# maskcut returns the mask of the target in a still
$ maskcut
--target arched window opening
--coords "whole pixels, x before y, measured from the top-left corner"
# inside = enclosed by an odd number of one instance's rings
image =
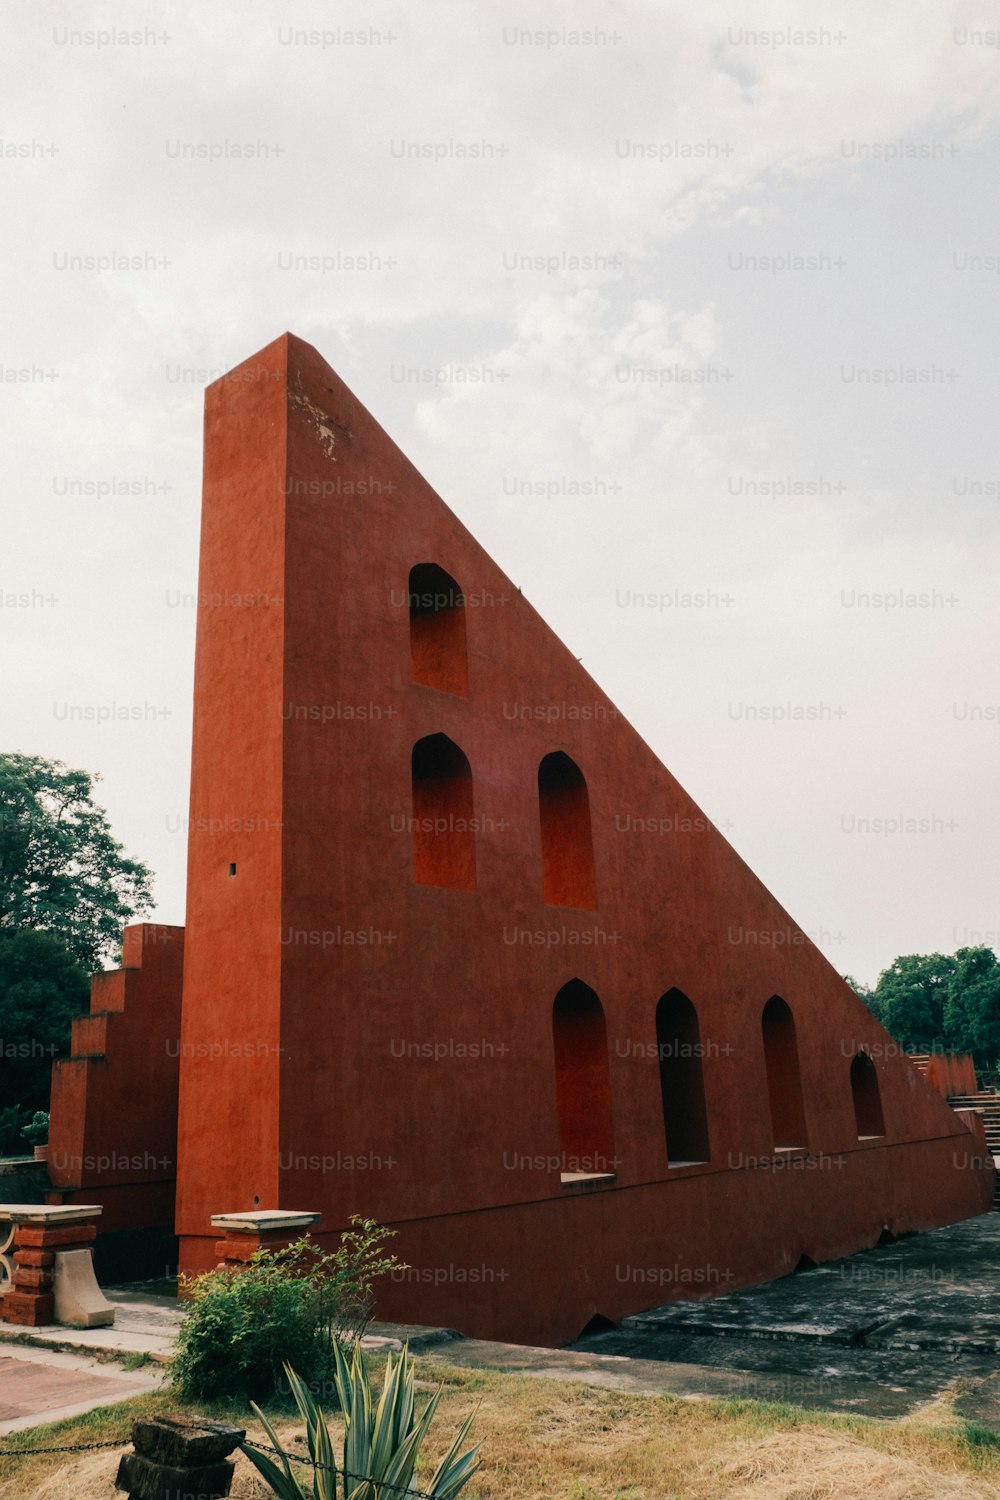
[[[544,899],[547,904],[588,909],[596,907],[596,894],[589,800],[586,782],[579,768],[571,758],[562,752],[554,752],[542,758],[538,773]]]
[[[412,568],[409,577],[409,602],[411,665],[411,678],[415,683],[459,695],[468,694],[468,680],[465,613],[465,599],[457,582],[437,564],[425,563]]]
[[[794,1019],[788,1005],[778,996],[773,996],[764,1008],[762,1018],[763,1043],[774,1144],[775,1150],[807,1147],[805,1117]]]
[[[703,1051],[697,1013],[691,1001],[678,989],[671,989],[661,997],[656,1009],[656,1031],[664,1125],[669,1166],[675,1166],[710,1160],[702,1062]]]
[[[556,1091],[562,1181],[571,1181],[579,1177],[614,1173],[610,1080],[605,1017],[596,993],[576,978],[559,990],[553,1006],[553,1027]]]
[[[860,1050],[851,1061],[850,1078],[858,1138],[862,1139],[885,1136],[885,1127],[876,1068],[869,1054]]]
[[[472,773],[468,760],[460,748],[444,734],[436,734],[419,740],[412,750],[412,823],[414,878],[420,884],[469,891],[476,889],[475,846]]]

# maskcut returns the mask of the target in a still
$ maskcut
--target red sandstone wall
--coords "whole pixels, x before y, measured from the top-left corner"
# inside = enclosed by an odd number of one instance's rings
[[[48,1171],[61,1200],[102,1203],[101,1232],[172,1224],[176,1171],[177,1106],[184,928],[139,923],[124,930],[122,969],[92,976],[90,1014],[74,1021],[71,1058],[54,1064],[51,1100]]]
[[[205,413],[204,496],[200,555],[186,920],[187,945],[179,1118],[180,1165],[176,1222],[206,1230],[210,1214],[277,1202],[281,857],[282,684],[286,593],[283,526],[284,451],[287,414],[285,347],[280,341],[207,390]]]
[[[273,814],[280,780],[282,830],[192,843],[184,1039],[237,1035],[281,1054],[184,1066],[178,1228],[187,1265],[212,1261],[211,1213],[260,1205],[322,1210],[327,1231],[359,1211],[400,1227],[397,1249],[415,1270],[381,1300],[385,1314],[454,1324],[469,1333],[554,1341],[573,1338],[596,1310],[614,1318],[672,1297],[724,1290],[873,1243],[882,1231],[927,1228],[988,1209],[993,1185],[974,1140],[629,725],[313,349],[287,335],[247,365],[289,363],[287,426],[280,392],[231,375],[208,391],[203,587],[242,589],[283,567],[283,615],[219,613],[200,622],[192,812]],[[558,990],[575,977],[594,989],[604,1006],[609,1050],[614,1182],[595,1188],[561,1184],[551,1007]],[[417,738],[444,732],[466,753],[474,775],[475,890],[442,889],[414,883],[409,756]],[[597,898],[593,911],[544,904],[537,782],[539,760],[558,749],[572,757],[588,781]],[[655,1047],[655,1004],[671,986],[684,991],[699,1013],[711,1161],[694,1167],[668,1167]],[[468,695],[413,684],[406,591],[411,566],[439,563],[467,592]],[[774,1156],[760,1014],[775,993],[792,1007],[797,1033],[809,1157]],[[887,1136],[859,1141],[849,1081],[852,1055],[864,1046],[876,1064]],[[227,879],[230,859],[252,878]]]
[[[929,1057],[925,1076],[928,1082],[945,1098],[977,1093],[978,1087],[973,1057],[968,1054],[948,1054],[932,1053]]]

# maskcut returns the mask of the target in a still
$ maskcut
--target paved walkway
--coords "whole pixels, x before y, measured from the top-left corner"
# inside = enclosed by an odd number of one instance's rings
[[[109,1328],[75,1329],[53,1324],[37,1329],[27,1329],[0,1322],[0,1352],[9,1342],[51,1350],[87,1352],[91,1351],[123,1357],[135,1353],[144,1353],[153,1361],[165,1362],[169,1359],[184,1312],[175,1298],[154,1294],[144,1294],[139,1288],[103,1288],[116,1310],[114,1325]]]
[[[106,1287],[102,1289],[115,1308],[115,1324],[109,1328],[76,1329],[53,1324],[33,1330],[0,1323],[0,1353],[6,1344],[56,1351],[102,1354],[123,1358],[135,1353],[145,1353],[151,1362],[165,1364],[171,1357],[179,1328],[185,1316],[185,1307],[174,1297],[144,1290],[140,1284],[123,1287]],[[364,1347],[378,1354],[388,1349],[398,1350],[406,1340],[415,1354],[435,1345],[457,1339],[459,1335],[452,1331],[417,1325],[374,1323],[363,1340]]]
[[[0,1435],[83,1414],[99,1406],[110,1405],[153,1389],[164,1379],[162,1370],[126,1371],[93,1358],[48,1351],[28,1346],[20,1346],[0,1353]]]

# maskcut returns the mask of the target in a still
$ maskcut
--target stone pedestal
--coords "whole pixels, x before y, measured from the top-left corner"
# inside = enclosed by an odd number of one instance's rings
[[[95,1221],[103,1211],[100,1205],[41,1206],[43,1205],[4,1205],[3,1212],[14,1225],[12,1286],[0,1302],[0,1320],[31,1328],[57,1323],[77,1327],[110,1326],[114,1321],[114,1308],[102,1295],[93,1273],[91,1243],[96,1236]]]
[[[245,1430],[222,1424],[184,1417],[168,1417],[135,1422],[132,1439],[135,1452],[122,1457],[114,1487],[137,1500],[218,1500],[229,1495],[234,1465],[227,1457],[245,1439]]]
[[[241,1269],[258,1249],[280,1249],[298,1239],[322,1217],[319,1213],[285,1211],[281,1210],[253,1210],[246,1213],[232,1213],[213,1216],[211,1220],[212,1227],[223,1232],[223,1238],[216,1242],[216,1252],[220,1258],[220,1268]]]

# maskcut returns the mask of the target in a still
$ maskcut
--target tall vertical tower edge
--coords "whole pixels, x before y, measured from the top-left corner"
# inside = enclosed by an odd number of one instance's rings
[[[406,1270],[383,1285],[380,1315],[454,1326],[469,1334],[553,1343],[574,1338],[597,1313],[612,1320],[670,1298],[721,1292],[872,1245],[882,1233],[927,1229],[989,1209],[993,1174],[979,1142],[927,1083],[532,608],[313,348],[287,333],[207,389],[179,1094],[176,1223],[186,1272],[216,1263],[211,1215],[259,1207],[322,1211],[321,1236],[334,1236],[356,1212],[393,1226]]]

